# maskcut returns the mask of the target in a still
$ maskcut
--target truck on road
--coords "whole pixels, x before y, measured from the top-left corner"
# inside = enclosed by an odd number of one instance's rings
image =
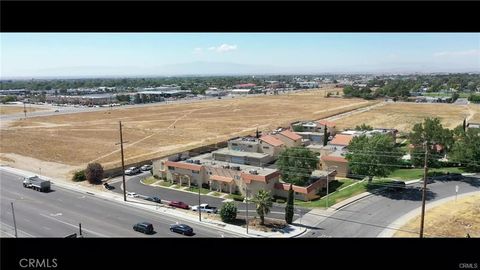
[[[216,214],[218,211],[216,207],[213,207],[207,204],[200,204],[199,206],[197,205],[192,207],[192,210],[195,211],[199,211],[203,212]]]
[[[42,179],[37,176],[32,176],[30,177],[25,177],[23,181],[23,185],[25,188],[29,188],[33,189],[37,191],[46,192],[50,191],[50,181]]]

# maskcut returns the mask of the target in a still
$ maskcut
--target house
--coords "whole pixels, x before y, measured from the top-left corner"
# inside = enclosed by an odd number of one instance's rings
[[[338,134],[333,137],[333,138],[329,143],[330,145],[339,146],[348,146],[351,141],[354,137],[355,136],[347,133],[346,134],[342,133],[343,134]]]
[[[331,171],[329,172],[316,170],[312,174],[310,182],[307,186],[303,187],[302,186],[292,185],[292,188],[294,192],[294,198],[298,200],[308,201],[321,197],[317,194],[323,189],[326,188],[327,178],[329,183],[335,181],[336,171]],[[289,193],[290,185],[289,183],[281,183],[279,182],[274,185],[275,190],[274,194],[277,196],[287,198]]]
[[[276,137],[282,141],[285,145],[287,147],[298,147],[302,145],[302,136],[301,136],[296,133],[289,130],[284,130],[277,134]]]
[[[234,86],[235,88],[242,89],[248,88],[248,89],[252,88],[256,86],[256,84],[250,83],[246,83],[244,84],[239,84]]]
[[[342,151],[336,151],[327,155],[321,156],[320,161],[322,170],[328,170],[331,168],[335,168],[336,172],[337,172],[337,176],[342,177],[346,177],[350,174],[350,170],[348,165],[348,161],[344,156]]]
[[[284,150],[285,148],[285,143],[280,140],[272,135],[265,135],[259,138],[261,147],[261,152],[269,154],[276,158],[279,156],[280,152]]]
[[[232,89],[230,90],[229,90],[232,95],[243,95],[252,94],[255,92],[251,89]]]
[[[325,125],[326,127],[327,125],[327,133],[331,136],[335,135],[336,134],[335,123],[323,120],[319,120],[315,121],[301,121],[295,122],[291,124],[291,129],[296,132],[312,132],[321,133],[323,137]]]
[[[330,136],[334,136],[336,133],[336,124],[333,122],[328,121],[324,120],[317,120],[316,123],[323,127],[326,126],[327,126],[327,131],[329,135]],[[323,132],[323,129],[321,129],[320,132]]]

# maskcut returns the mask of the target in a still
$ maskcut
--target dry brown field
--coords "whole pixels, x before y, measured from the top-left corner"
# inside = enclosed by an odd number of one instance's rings
[[[119,119],[123,124],[125,147],[126,164],[164,156],[193,148],[226,140],[231,137],[255,133],[257,126],[260,131],[267,131],[297,120],[319,119],[350,110],[373,104],[377,102],[358,99],[323,98],[325,90],[319,90],[289,95],[226,98],[218,100],[179,104],[155,105],[146,107],[122,108],[93,112],[37,117],[12,122],[2,127],[0,145],[3,161],[13,159],[18,167],[23,162],[25,165],[53,167],[58,171],[62,164],[67,166],[63,170],[79,168],[89,162],[98,161],[106,168],[117,167],[120,162],[119,146],[115,145],[119,140]],[[22,161],[22,157],[30,157],[29,163]],[[35,159],[44,163],[33,165]],[[41,172],[48,171],[42,167]]]
[[[480,237],[480,195],[474,195],[460,198],[456,201],[450,201],[426,211],[424,233],[428,237],[457,237],[464,238],[467,233],[472,237]],[[418,237],[420,218],[419,216],[412,219],[395,234],[394,237]]]
[[[453,128],[462,123],[465,118],[474,117],[471,119],[476,119],[480,118],[480,113],[478,105],[467,105],[439,104],[398,103],[386,103],[385,105],[376,107],[370,110],[344,117],[335,121],[340,129],[354,127],[363,123],[376,127],[391,128],[395,128],[401,131],[410,131],[414,124],[422,122],[425,117],[436,117],[440,118],[443,126],[449,128]]]
[[[1,105],[0,108],[0,115],[13,114],[19,113],[23,113],[24,111],[24,107],[22,106],[17,106]],[[45,109],[37,108],[27,107],[29,106],[26,107],[27,113],[31,112],[44,110]]]

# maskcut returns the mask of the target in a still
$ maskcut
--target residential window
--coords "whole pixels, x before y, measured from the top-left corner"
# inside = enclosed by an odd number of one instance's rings
[[[168,166],[168,169],[171,170],[175,170],[175,168],[171,166]]]
[[[192,169],[192,173],[195,174],[199,174],[199,171],[193,171]]]
[[[263,149],[269,149],[271,148],[267,146],[263,146]]]

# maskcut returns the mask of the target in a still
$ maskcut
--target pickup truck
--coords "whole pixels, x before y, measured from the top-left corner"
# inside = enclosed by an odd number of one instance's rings
[[[216,214],[218,211],[216,207],[209,206],[208,204],[200,204],[199,206],[197,205],[192,207],[193,212],[194,211],[196,211],[200,210],[201,212],[212,213]]]
[[[30,177],[25,177],[23,181],[23,185],[25,188],[29,188],[33,189],[37,191],[46,192],[50,191],[50,181],[42,179],[37,176],[32,176]]]

